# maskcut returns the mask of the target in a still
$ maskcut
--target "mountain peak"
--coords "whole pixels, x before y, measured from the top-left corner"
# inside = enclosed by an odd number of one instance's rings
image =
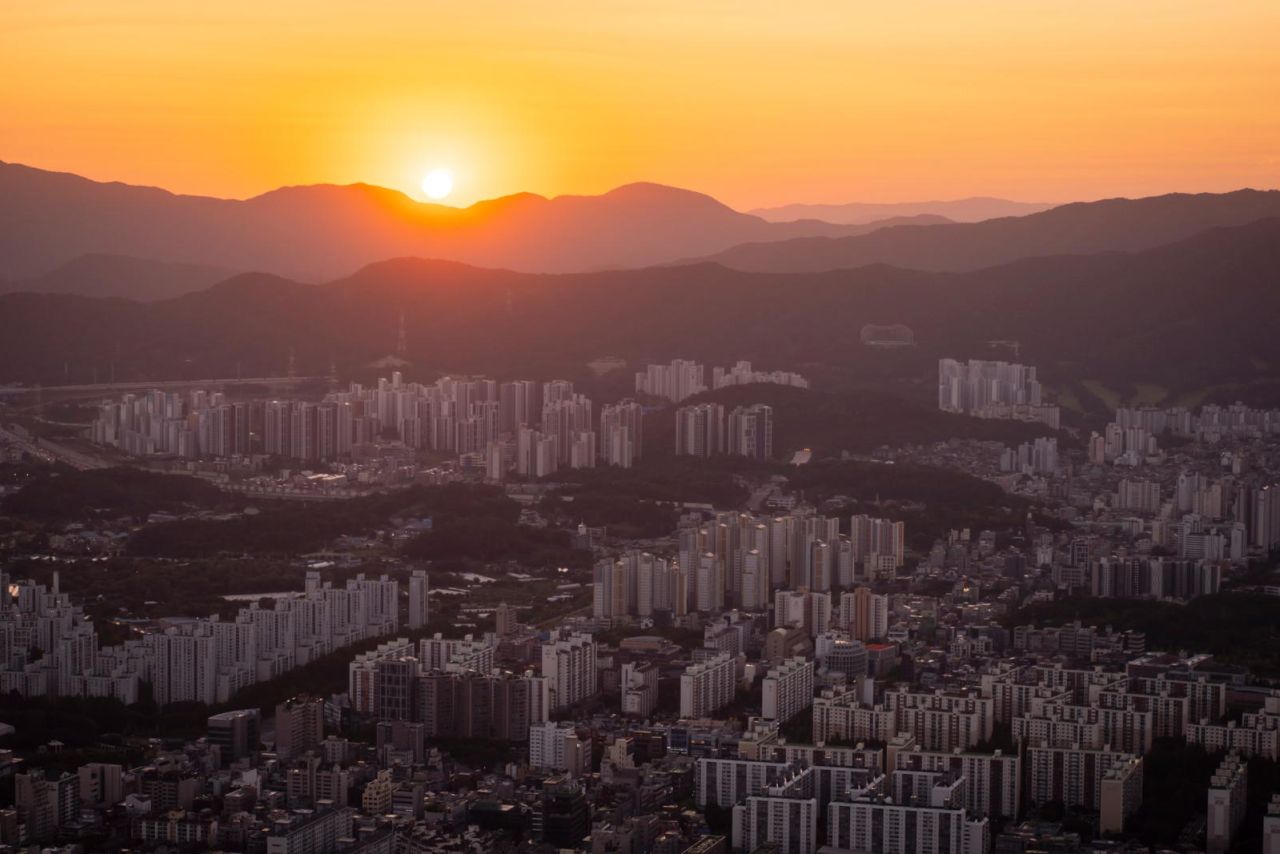
[[[599,198],[631,202],[680,204],[686,205],[696,204],[742,215],[708,194],[653,182],[632,182],[617,187],[604,193]]]

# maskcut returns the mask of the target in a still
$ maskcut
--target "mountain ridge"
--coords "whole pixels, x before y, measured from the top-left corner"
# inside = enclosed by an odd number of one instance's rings
[[[1053,203],[1024,202],[988,196],[973,196],[960,199],[878,203],[855,202],[841,203],[797,203],[752,209],[748,212],[770,221],[781,222],[810,218],[840,224],[859,224],[896,216],[926,214],[939,215],[956,222],[972,222],[1007,216],[1020,216],[1038,212],[1057,206]]]
[[[311,282],[332,279],[384,258],[412,254],[446,257],[473,264],[548,272],[646,266],[696,254],[708,254],[746,242],[809,235],[860,234],[876,226],[838,225],[820,222],[771,223],[728,207],[708,195],[645,181],[624,185],[599,196],[541,196],[523,192],[458,208],[418,201],[397,190],[367,184],[286,186],[242,200],[176,194],[164,189],[94,181],[77,175],[0,162],[0,279],[26,279],[44,275],[77,257],[106,252],[156,261],[268,271]]]
[[[867,234],[833,238],[817,236],[745,245],[694,260],[709,260],[743,271],[804,272],[858,268],[874,263],[938,272],[965,272],[996,266],[1019,258],[1067,254],[1095,254],[1107,251],[1138,251],[1177,241],[1214,227],[1243,225],[1262,218],[1280,215],[1280,191],[1243,189],[1225,193],[1173,193],[1139,199],[1116,198],[1066,204],[1035,214],[943,226],[903,225],[881,229]]]
[[[0,281],[0,292],[23,291],[49,293],[72,293],[100,297],[117,297],[145,302],[175,296],[209,287],[233,275],[234,271],[222,267],[157,261],[109,253],[90,253],[72,259],[44,275],[12,281]]]
[[[1047,381],[1105,380],[1164,384],[1172,395],[1210,388],[1239,389],[1246,399],[1270,394],[1280,350],[1271,322],[1280,312],[1273,271],[1280,266],[1280,217],[1240,226],[1214,229],[1149,251],[1025,258],[972,273],[930,272],[877,265],[854,270],[799,274],[736,271],[713,263],[594,273],[553,274],[481,269],[450,261],[398,258],[368,266],[357,273],[315,286],[265,274],[244,274],[179,298],[145,304],[45,294],[0,294],[0,382],[85,381],[108,360],[118,360],[116,376],[152,379],[188,375],[279,374],[292,350],[300,373],[326,373],[331,360],[353,372],[394,350],[402,316],[408,336],[408,357],[418,371],[447,370],[510,376],[525,372],[570,373],[604,353],[638,364],[681,356],[723,365],[746,357],[761,367],[799,370],[827,385],[872,383],[928,399],[939,356],[1001,358],[985,344],[992,340],[1020,340],[1022,361],[1039,366]],[[915,333],[917,346],[890,353],[862,347],[857,334],[864,324],[907,324]],[[1205,330],[1230,329],[1206,346]]]

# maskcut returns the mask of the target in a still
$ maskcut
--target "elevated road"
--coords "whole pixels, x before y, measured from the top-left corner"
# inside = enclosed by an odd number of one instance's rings
[[[113,463],[97,457],[42,438],[26,435],[16,430],[0,426],[0,437],[15,445],[31,455],[49,462],[60,461],[80,471],[113,467]]]
[[[0,386],[0,396],[24,396],[38,393],[57,396],[69,394],[161,389],[178,389],[200,387],[227,387],[257,385],[285,387],[306,382],[325,381],[329,377],[317,376],[293,377],[286,376],[278,377],[248,377],[181,380],[161,380],[39,386]]]

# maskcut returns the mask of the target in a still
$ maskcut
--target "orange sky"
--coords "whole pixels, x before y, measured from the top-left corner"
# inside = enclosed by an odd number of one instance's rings
[[[369,0],[363,3],[221,0],[184,12],[175,0],[6,3],[0,24],[0,160],[194,193],[244,197],[286,184],[365,181],[413,192],[427,168],[450,167],[457,175],[456,204],[522,190],[549,194],[599,192],[629,181],[651,180],[705,191],[738,208],[795,201],[896,201],[986,194],[1041,201],[1280,185],[1280,3],[1275,0],[827,0],[693,2],[585,0]]]

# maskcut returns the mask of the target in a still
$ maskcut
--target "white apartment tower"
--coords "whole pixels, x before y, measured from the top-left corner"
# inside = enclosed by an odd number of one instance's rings
[[[641,455],[642,432],[642,409],[639,403],[628,399],[615,404],[603,407],[601,412],[599,438],[599,446],[600,456],[606,464],[626,468],[631,468]]]
[[[678,402],[707,389],[704,379],[705,370],[703,365],[688,360],[676,359],[668,365],[648,365],[644,372],[636,374],[635,390],[639,394],[664,398],[674,402]]]
[[[762,403],[745,407],[736,407],[729,415],[727,425],[726,450],[730,454],[761,460],[767,460],[773,458],[773,408]]]
[[[727,654],[722,653],[704,661],[690,665],[680,677],[680,715],[685,718],[699,718],[708,716],[730,702],[734,698],[736,690],[736,660]]]
[[[768,671],[762,683],[762,718],[784,722],[812,706],[814,693],[814,663],[799,656],[783,661]]]
[[[542,672],[548,693],[547,710],[553,710],[572,705],[594,695],[597,689],[596,646],[589,635],[563,633],[542,645]]]
[[[1247,789],[1247,767],[1238,754],[1232,753],[1225,757],[1212,777],[1208,791],[1207,798],[1206,848],[1209,854],[1221,854],[1229,849],[1245,816]]]
[[[695,456],[705,458],[724,453],[725,449],[724,406],[714,403],[705,403],[680,408],[676,410],[676,432],[675,451],[677,455]]]

